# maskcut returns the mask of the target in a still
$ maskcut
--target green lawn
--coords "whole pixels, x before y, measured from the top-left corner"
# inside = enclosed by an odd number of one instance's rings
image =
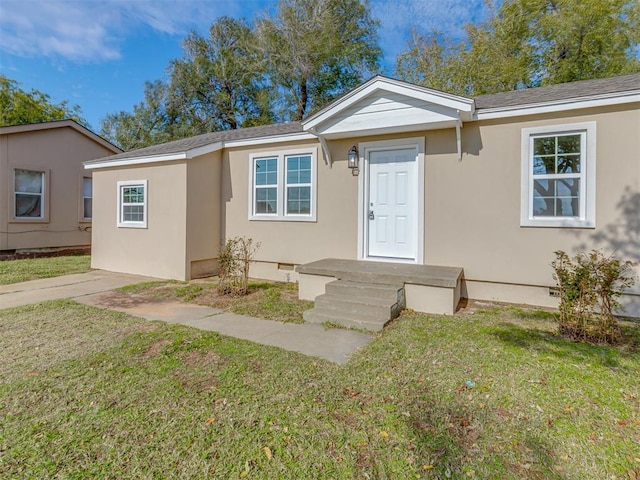
[[[91,257],[88,255],[75,255],[71,256],[47,257],[40,258],[11,260],[0,261],[0,284],[9,284],[31,280],[53,277],[70,274],[86,272],[90,270]]]
[[[637,346],[605,347],[570,343],[554,335],[548,313],[504,307],[447,317],[405,314],[344,366],[195,329],[149,322],[63,300],[0,312],[0,478],[165,478],[276,479],[330,478],[341,479],[469,478],[488,479],[635,479],[640,472],[640,362]],[[636,323],[626,330],[638,342],[639,328]]]

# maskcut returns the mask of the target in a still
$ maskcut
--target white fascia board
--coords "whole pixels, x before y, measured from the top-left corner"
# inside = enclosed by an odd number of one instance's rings
[[[161,155],[125,158],[118,160],[108,160],[88,162],[84,162],[84,168],[89,170],[93,169],[113,167],[134,165],[150,163],[165,162],[180,160],[188,158],[186,152],[180,152],[171,154]]]
[[[443,121],[423,123],[418,122],[414,124],[406,125],[398,125],[390,127],[384,127],[364,129],[359,129],[350,131],[327,133],[322,133],[321,136],[328,140],[334,140],[346,138],[352,138],[355,136],[373,136],[380,135],[427,131],[437,129],[454,128],[458,123],[463,124],[458,120],[452,119]]]
[[[471,120],[471,114],[473,114],[475,102],[471,99],[433,90],[418,86],[410,85],[403,82],[377,78],[367,84],[365,84],[360,88],[355,90],[326,109],[311,117],[305,122],[303,122],[303,129],[306,131],[310,130],[329,119],[333,116],[343,111],[364,98],[378,91],[386,91],[436,104],[456,110],[462,114],[467,113],[465,120]]]
[[[316,136],[310,133],[304,132],[299,133],[259,138],[251,138],[240,140],[225,141],[223,147],[226,148],[250,146],[278,143],[305,140],[317,140]]]
[[[640,92],[626,92],[623,94],[610,94],[586,97],[578,99],[562,100],[557,101],[515,106],[509,107],[500,107],[484,109],[475,113],[475,120],[486,120],[538,114],[551,113],[563,111],[622,104],[640,102]]]
[[[135,165],[151,163],[166,162],[180,160],[189,159],[219,150],[224,146],[222,142],[215,143],[206,145],[185,151],[161,155],[154,155],[126,158],[118,160],[106,160],[95,162],[87,162],[83,165],[85,169],[92,169],[114,167]]]

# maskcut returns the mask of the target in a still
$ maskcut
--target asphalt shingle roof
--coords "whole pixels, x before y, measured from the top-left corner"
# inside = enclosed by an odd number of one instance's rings
[[[640,73],[599,79],[579,81],[543,87],[532,88],[479,96],[474,98],[477,112],[486,109],[513,107],[534,104],[625,92],[640,91]],[[288,122],[255,127],[209,133],[166,143],[138,149],[89,162],[114,161],[123,159],[180,153],[190,150],[219,142],[249,139],[257,139],[303,132],[301,122]]]
[[[303,132],[301,122],[288,122],[286,123],[274,124],[261,126],[214,132],[142,148],[133,150],[120,154],[97,160],[93,162],[98,162],[106,160],[118,160],[130,158],[165,155],[183,152],[208,145],[223,141],[227,141],[260,138],[299,133]]]
[[[640,90],[640,73],[621,76],[573,82],[542,87],[532,88],[479,96],[475,98],[476,110],[524,105],[563,100],[629,91]]]

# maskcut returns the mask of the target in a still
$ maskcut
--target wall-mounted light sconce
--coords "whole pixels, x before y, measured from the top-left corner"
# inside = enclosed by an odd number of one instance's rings
[[[348,161],[347,167],[351,169],[352,175],[358,175],[359,171],[358,165],[359,163],[359,155],[357,147],[355,145],[349,150],[347,159]]]

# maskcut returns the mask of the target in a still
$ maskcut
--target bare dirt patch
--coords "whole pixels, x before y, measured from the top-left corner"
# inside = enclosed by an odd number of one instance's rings
[[[148,304],[158,304],[167,301],[164,299],[148,295],[131,293],[118,291],[112,291],[100,295],[96,300],[95,304],[101,306],[108,308],[130,308]]]

